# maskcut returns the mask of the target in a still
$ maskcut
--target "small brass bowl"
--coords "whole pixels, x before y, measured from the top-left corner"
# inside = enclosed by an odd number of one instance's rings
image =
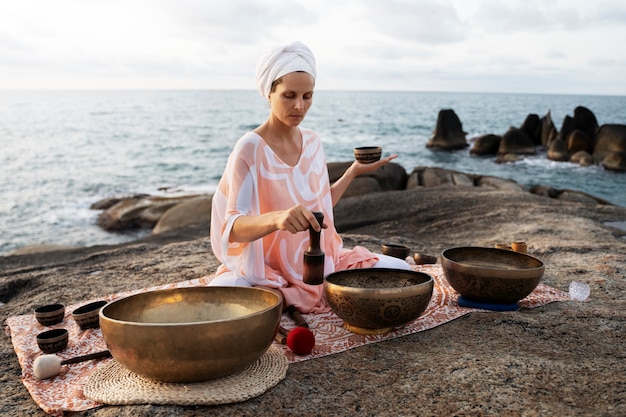
[[[37,342],[40,349],[45,353],[53,353],[58,352],[66,348],[68,344],[69,335],[67,330],[63,328],[58,328],[39,333],[36,338]]]
[[[504,249],[476,247],[459,247],[443,250],[441,258],[442,268],[445,276],[450,285],[460,294],[467,299],[481,302],[501,304],[512,304],[526,297],[537,287],[543,275],[545,267],[542,261],[528,254]]]
[[[417,265],[432,264],[436,264],[437,262],[437,257],[421,253],[420,253],[415,252],[413,256],[414,261]]]
[[[48,326],[56,324],[61,322],[64,318],[65,313],[65,309],[64,305],[56,303],[58,304],[51,304],[38,307],[34,310],[34,314],[36,319],[40,324],[44,326]]]
[[[418,318],[426,309],[432,296],[434,282],[433,277],[425,273],[409,270],[377,268],[363,268],[338,271],[325,276],[324,287],[325,295],[334,313],[345,322],[344,326],[352,332],[362,334],[381,334],[411,322]]]
[[[102,300],[100,301],[95,301],[79,307],[72,312],[72,316],[81,329],[98,328],[99,326],[99,313],[102,308],[107,304],[107,301]]]
[[[360,162],[366,164],[375,162],[381,159],[382,151],[382,147],[376,146],[366,146],[354,148],[355,159]]]
[[[395,257],[404,260],[409,256],[410,252],[410,248],[406,246],[402,245],[388,243],[382,245],[382,254]]]
[[[279,292],[259,287],[214,287],[208,286],[149,291],[113,301],[100,311],[100,326],[108,348],[114,358],[127,369],[143,377],[162,382],[198,382],[225,376],[239,371],[256,362],[270,346],[277,331],[282,313],[282,296]]]

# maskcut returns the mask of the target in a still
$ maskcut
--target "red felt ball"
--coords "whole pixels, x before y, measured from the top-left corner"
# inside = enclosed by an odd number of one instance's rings
[[[303,327],[296,327],[288,332],[286,343],[293,353],[300,355],[305,355],[310,353],[315,345],[315,337],[313,333],[308,329]]]

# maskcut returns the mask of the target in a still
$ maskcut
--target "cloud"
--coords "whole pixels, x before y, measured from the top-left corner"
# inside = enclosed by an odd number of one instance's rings
[[[553,49],[548,49],[545,53],[545,57],[551,60],[557,60],[566,59],[568,55],[561,51]]]
[[[420,1],[402,0],[389,0],[385,1],[371,0],[363,0],[362,17],[369,22],[371,29],[400,43],[415,42],[429,45],[463,41],[467,36],[466,26],[460,20],[455,8],[449,1],[424,0]]]
[[[482,2],[475,16],[476,21],[485,32],[490,33],[535,32],[547,32],[555,30],[577,30],[582,24],[582,17],[580,12],[577,8],[569,6],[561,6],[556,2],[551,2],[539,0],[510,0],[499,2]]]
[[[318,87],[326,89],[367,89],[473,91],[483,88],[530,92],[523,84],[529,80],[547,91],[583,92],[577,87],[584,84],[586,92],[615,92],[616,86],[626,86],[626,50],[617,47],[626,36],[626,3],[618,0],[465,0],[456,2],[431,0],[243,0],[214,1],[193,0],[90,0],[20,0],[4,4],[0,16],[0,88],[254,88],[254,68],[258,57],[269,45],[302,39],[316,54],[319,72]],[[626,94],[626,87],[618,88]]]
[[[488,1],[482,0],[475,13],[474,20],[481,29],[489,33],[510,33],[515,32],[538,33],[546,33],[560,31],[587,31],[597,27],[613,24],[621,26],[626,24],[626,6],[623,2],[611,0],[598,0],[591,2],[560,0],[547,1],[543,0],[514,0]]]

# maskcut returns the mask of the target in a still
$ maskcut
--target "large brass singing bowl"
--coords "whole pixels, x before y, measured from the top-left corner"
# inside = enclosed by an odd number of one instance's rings
[[[228,375],[243,369],[257,361],[271,345],[278,328],[282,311],[282,297],[279,293],[266,289],[254,287],[195,287],[152,291],[138,294],[114,301],[103,308],[100,313],[100,326],[108,348],[114,358],[127,369],[141,376],[163,382],[193,382],[204,381]]]
[[[379,334],[384,333],[413,321],[419,317],[426,309],[432,296],[434,280],[429,274],[409,270],[374,268],[344,270],[332,273],[325,277],[324,286],[325,295],[334,313],[345,322],[344,327],[353,332],[363,334]]]
[[[528,254],[503,249],[476,247],[457,247],[444,250],[441,257],[442,268],[445,276],[450,285],[460,294],[468,299],[483,302],[505,304],[514,303],[526,297],[537,287],[544,273],[545,266],[542,261]]]

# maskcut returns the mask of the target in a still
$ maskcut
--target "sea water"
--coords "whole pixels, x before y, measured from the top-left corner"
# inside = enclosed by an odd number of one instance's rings
[[[104,232],[96,224],[98,212],[88,208],[102,198],[139,193],[170,195],[177,193],[210,193],[214,191],[234,143],[243,133],[256,127],[267,118],[269,107],[256,91],[205,91],[162,91],[0,92],[0,255],[25,245],[43,243],[81,246],[119,243],[146,235],[146,231],[119,233]],[[582,167],[575,164],[549,161],[543,152],[514,163],[496,164],[493,157],[477,157],[469,154],[469,148],[453,152],[433,151],[425,146],[433,132],[440,109],[454,109],[470,138],[487,133],[503,134],[512,126],[519,127],[529,113],[543,116],[549,112],[558,130],[566,114],[572,116],[576,106],[585,106],[595,114],[599,124],[626,123],[626,97],[614,96],[409,92],[357,92],[320,90],[315,92],[314,103],[302,125],[316,130],[322,137],[328,162],[352,160],[354,146],[383,145],[385,154],[398,153],[396,161],[410,173],[416,166],[435,166],[475,174],[493,175],[514,180],[525,186],[540,184],[581,191],[626,207],[626,173],[609,172],[599,167]]]

